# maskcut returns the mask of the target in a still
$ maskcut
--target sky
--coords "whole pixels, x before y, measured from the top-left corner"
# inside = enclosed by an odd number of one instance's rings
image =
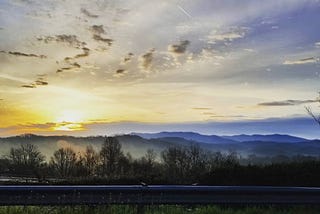
[[[245,0],[241,1],[235,0],[138,0],[134,1],[124,0],[0,0],[0,136],[8,136],[26,133],[53,135],[97,135],[127,133],[138,131],[152,132],[163,131],[197,131],[208,134],[271,133],[291,134],[311,138],[320,138],[320,129],[307,114],[305,107],[310,106],[315,113],[320,112],[318,98],[320,75],[320,0],[271,0],[267,1]]]

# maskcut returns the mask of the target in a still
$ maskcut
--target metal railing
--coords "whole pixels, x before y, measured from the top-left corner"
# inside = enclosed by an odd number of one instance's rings
[[[120,204],[152,205],[167,204],[261,204],[320,204],[320,188],[306,187],[279,187],[245,186],[183,186],[177,185],[127,186],[107,186],[0,186],[0,205],[97,205]]]

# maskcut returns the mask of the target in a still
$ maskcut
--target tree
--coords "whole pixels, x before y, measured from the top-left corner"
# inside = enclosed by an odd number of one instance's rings
[[[152,182],[155,177],[159,174],[159,169],[157,172],[156,169],[156,154],[153,149],[148,149],[145,155],[139,159],[135,160],[132,165],[133,167],[133,174],[134,176],[139,178],[141,181],[148,182]]]
[[[107,175],[107,176],[112,178],[116,177],[118,173],[117,174],[120,159],[124,156],[122,151],[121,149],[121,145],[116,137],[107,137],[102,147],[100,152],[101,170],[102,175]]]
[[[85,176],[91,176],[95,175],[97,166],[99,161],[99,156],[97,152],[93,149],[92,145],[88,145],[86,148],[86,151],[80,157],[80,162],[84,171]]]
[[[197,144],[193,144],[191,145],[190,145],[187,151],[188,159],[188,164],[189,178],[192,179],[199,179],[201,176],[202,175],[206,173],[207,154],[206,154],[204,150],[200,148],[201,147]]]
[[[187,150],[183,147],[178,146],[174,146],[168,148],[161,153],[162,162],[164,167],[166,180],[167,179],[172,182],[176,182],[180,183],[181,181],[185,181],[187,177],[188,167],[188,155]]]
[[[72,148],[60,148],[60,149],[54,152],[53,157],[51,157],[50,165],[53,169],[61,178],[65,178],[73,176],[77,166],[77,158],[76,154],[73,150]]]
[[[23,144],[25,145],[20,145],[20,147],[18,148],[11,148],[10,150],[9,159],[13,164],[17,164],[22,165],[29,167],[35,167],[40,165],[44,162],[45,158],[38,149],[37,146],[30,144]]]
[[[13,171],[19,172],[19,174],[31,175],[32,174],[38,177],[40,176],[41,167],[45,165],[45,156],[40,153],[42,152],[39,151],[37,146],[30,144],[23,144],[18,148],[11,148],[9,154],[8,159],[13,168]]]
[[[318,115],[313,112],[310,106],[306,106],[305,108],[307,112],[314,120],[319,126],[320,124],[320,114],[318,114]],[[311,101],[314,102],[320,102],[320,92],[317,94],[319,94],[317,98],[314,100]]]

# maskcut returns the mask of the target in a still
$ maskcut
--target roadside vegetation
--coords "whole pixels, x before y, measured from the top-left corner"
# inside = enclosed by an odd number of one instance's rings
[[[52,206],[48,207],[32,206],[25,207],[21,206],[5,207],[0,207],[0,214],[68,214],[92,214],[90,213],[99,214],[135,214],[139,213],[150,214],[195,214],[319,214],[319,208],[315,207],[294,206],[292,207],[266,207],[268,206],[260,207],[231,207],[209,206],[199,206],[193,207],[165,205],[145,207],[142,211],[138,211],[137,206],[117,205],[113,205],[111,206],[97,206],[93,207],[85,206],[78,206],[58,207]]]
[[[107,137],[100,151],[96,151],[89,145],[83,153],[77,153],[71,148],[61,148],[53,152],[53,156],[47,161],[46,157],[40,153],[37,147],[31,144],[24,144],[17,148],[11,148],[10,152],[0,160],[0,174],[2,178],[10,178],[15,177],[23,178],[23,182],[30,182],[42,184],[138,184],[142,182],[148,184],[168,184],[223,185],[263,185],[286,186],[320,186],[320,161],[319,157],[300,156],[288,157],[279,155],[271,158],[259,157],[252,155],[242,159],[236,152],[223,153],[217,152],[209,152],[202,149],[196,144],[185,146],[176,146],[167,148],[159,155],[149,149],[143,157],[135,159],[128,153],[124,153],[118,140],[113,137]],[[1,183],[15,183],[14,179],[4,179]]]

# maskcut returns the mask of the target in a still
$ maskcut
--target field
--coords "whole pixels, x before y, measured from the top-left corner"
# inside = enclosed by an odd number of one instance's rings
[[[194,207],[169,205],[161,206],[152,206],[144,207],[143,212],[138,210],[137,206],[117,205],[113,205],[111,206],[68,206],[64,207],[52,206],[22,206],[0,207],[0,214],[59,214],[84,214],[88,213],[93,214],[93,213],[100,214],[118,214],[116,213],[125,214],[134,214],[138,213],[151,214],[183,214],[187,213],[194,214],[314,214],[319,213],[320,208],[314,207],[297,206],[287,207],[272,207],[268,206],[258,207],[230,207],[208,206],[200,206]]]

